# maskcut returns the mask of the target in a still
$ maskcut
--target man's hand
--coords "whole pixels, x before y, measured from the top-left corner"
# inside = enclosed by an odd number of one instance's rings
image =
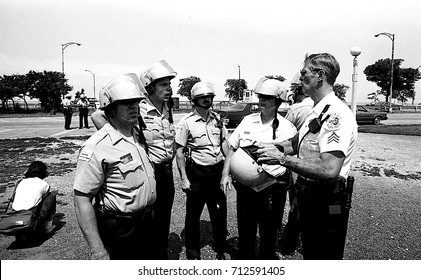
[[[221,188],[226,195],[227,193],[227,189],[231,190],[232,188],[232,180],[229,174],[223,174],[221,178],[220,185]]]
[[[186,193],[190,191],[191,191],[191,187],[190,187],[191,185],[189,180],[187,179],[189,178],[183,178],[182,181],[182,191]]]
[[[279,160],[283,155],[283,154],[275,145],[266,143],[256,143],[256,144],[259,148],[256,152],[256,153],[258,157],[257,162],[260,163],[270,164],[275,165],[279,165]]]

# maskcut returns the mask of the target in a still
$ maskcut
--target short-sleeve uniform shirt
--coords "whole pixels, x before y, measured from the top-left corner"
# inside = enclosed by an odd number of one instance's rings
[[[81,149],[78,157],[74,185],[74,189],[83,193],[95,195],[99,194],[100,203],[103,203],[106,210],[127,213],[135,213],[154,203],[156,198],[156,184],[152,165],[149,158],[146,153],[145,149],[137,141],[137,131],[133,129],[133,137],[128,138],[124,136],[108,123],[87,140]]]
[[[214,112],[209,112],[209,116],[207,120],[204,120],[196,110],[195,111],[184,116],[179,122],[177,126],[175,139],[176,143],[191,150],[191,156],[194,162],[200,165],[208,166],[217,164],[223,160],[224,156],[221,147],[221,138],[225,139],[227,132],[226,128],[222,123],[218,114]]]
[[[174,152],[173,147],[175,135],[175,129],[174,124],[171,124],[168,119],[169,115],[169,109],[165,104],[164,106],[162,114],[153,106],[149,100],[142,100],[139,106],[141,115],[146,125],[146,129],[143,130],[148,146],[150,156],[153,163],[158,164],[172,160]]]
[[[240,147],[244,147],[256,144],[257,142],[268,143],[280,142],[291,138],[296,135],[297,131],[294,125],[289,121],[284,118],[278,113],[277,117],[279,121],[279,125],[275,133],[276,138],[273,140],[273,130],[272,126],[273,120],[265,124],[262,123],[261,117],[260,113],[255,113],[246,116],[234,131],[228,140],[231,147],[232,147],[236,150]],[[276,177],[283,174],[286,169],[280,165],[272,165],[262,164],[262,168],[267,172],[273,176]]]
[[[349,173],[353,154],[355,149],[358,132],[358,128],[355,117],[349,107],[332,92],[326,96],[315,106],[310,110],[304,124],[299,132],[299,158],[303,159],[316,157],[325,152],[340,151],[346,156],[342,167],[339,176],[346,179]],[[326,105],[331,105],[322,118],[322,121],[326,119],[318,133],[313,133],[309,132],[309,122],[313,119],[319,117]]]
[[[300,130],[306,119],[309,111],[313,108],[314,104],[314,101],[309,97],[305,97],[301,102],[293,104],[288,111],[285,117],[285,119],[289,120],[290,122],[294,124],[298,131]]]

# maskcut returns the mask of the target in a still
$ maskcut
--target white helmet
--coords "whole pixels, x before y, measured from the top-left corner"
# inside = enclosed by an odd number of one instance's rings
[[[200,97],[207,96],[215,96],[215,92],[214,88],[212,84],[208,82],[198,82],[194,84],[191,90],[191,99],[193,100]]]
[[[156,62],[150,66],[140,74],[140,79],[144,86],[146,87],[155,81],[159,79],[167,77],[171,79],[175,77],[176,77],[177,74],[171,66],[164,60],[161,60]]]
[[[85,94],[81,93],[83,94],[80,94],[80,98],[83,99],[86,97]]]
[[[103,85],[99,93],[100,109],[103,109],[109,105],[117,101],[123,100],[136,99],[141,100],[144,96],[146,92],[144,87],[135,73],[129,73],[114,78],[109,81]]]
[[[257,192],[262,190],[276,182],[276,179],[265,171],[263,169],[252,157],[250,154],[252,149],[257,148],[252,146],[247,147],[239,147],[233,155],[230,164],[230,171],[233,177],[244,186],[248,186]]]
[[[254,92],[257,94],[267,95],[276,97],[277,98],[282,99],[283,101],[287,100],[287,96],[288,90],[284,83],[276,79],[269,79],[265,77],[264,77],[259,80],[254,89]]]

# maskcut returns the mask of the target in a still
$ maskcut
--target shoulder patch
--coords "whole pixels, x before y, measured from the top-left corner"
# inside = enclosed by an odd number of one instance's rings
[[[86,148],[83,148],[80,152],[78,159],[79,160],[85,161],[89,162],[89,161],[92,156],[93,152],[90,150]]]
[[[332,113],[331,113],[329,118],[326,122],[325,128],[329,131],[333,131],[337,130],[342,127],[343,123],[342,116],[339,114],[335,112],[334,112]]]

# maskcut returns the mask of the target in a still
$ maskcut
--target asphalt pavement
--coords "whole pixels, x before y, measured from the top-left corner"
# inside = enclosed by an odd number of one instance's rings
[[[91,135],[96,132],[96,129],[89,118],[90,129],[78,129],[79,121],[78,115],[74,115],[72,119],[71,130],[64,130],[64,117],[61,115],[57,115],[40,117],[2,118],[0,114],[0,139],[14,139],[40,137],[54,137],[52,138],[69,137]],[[409,124],[421,124],[421,113],[393,113],[388,115],[388,120],[382,121],[382,125]],[[177,123],[186,113],[174,113],[174,122]]]

